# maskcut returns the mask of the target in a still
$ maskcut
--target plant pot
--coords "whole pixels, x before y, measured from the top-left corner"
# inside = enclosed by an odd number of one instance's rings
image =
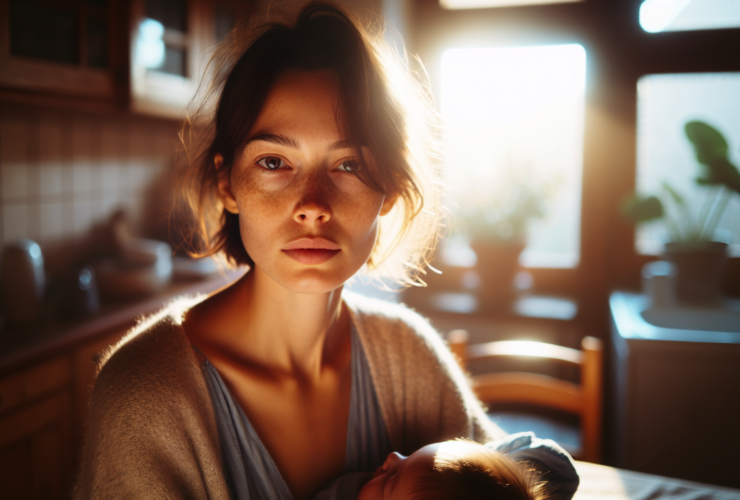
[[[718,302],[721,298],[720,288],[728,259],[726,243],[709,241],[710,242],[674,242],[665,244],[664,258],[676,266],[676,291],[678,299],[689,302],[702,303]]]
[[[484,304],[496,304],[510,301],[515,296],[514,278],[519,268],[519,256],[525,247],[525,242],[520,240],[508,241],[486,240],[472,240],[470,246],[477,255],[476,269],[479,275],[480,283],[478,290],[478,300]]]

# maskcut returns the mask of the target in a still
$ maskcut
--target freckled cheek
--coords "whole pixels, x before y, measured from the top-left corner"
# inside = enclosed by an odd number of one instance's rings
[[[383,198],[374,193],[371,195],[352,197],[347,197],[347,203],[343,203],[341,207],[337,207],[333,210],[336,214],[344,219],[346,225],[350,231],[358,233],[367,232],[369,236],[375,233],[377,227],[378,217]]]

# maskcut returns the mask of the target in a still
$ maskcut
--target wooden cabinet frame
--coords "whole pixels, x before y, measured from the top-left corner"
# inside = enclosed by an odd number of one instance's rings
[[[10,52],[10,0],[0,0],[0,86],[17,90],[30,91],[36,93],[83,97],[93,100],[116,100],[121,93],[121,82],[126,79],[120,74],[124,65],[121,52],[120,33],[118,20],[122,6],[120,0],[109,0],[108,15],[108,55],[109,65],[108,69],[103,69],[88,67],[86,63],[86,48],[81,40],[80,45],[80,63],[73,65],[13,56]],[[83,8],[81,19],[86,19]]]

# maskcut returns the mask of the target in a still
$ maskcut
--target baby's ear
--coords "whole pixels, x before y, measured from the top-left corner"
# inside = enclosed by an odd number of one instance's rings
[[[380,212],[380,216],[383,216],[389,213],[394,206],[399,196],[397,192],[392,194],[386,194]]]
[[[220,154],[216,154],[214,158],[214,166],[217,172],[218,178],[218,195],[225,209],[231,213],[238,214],[238,207],[234,196],[231,189],[230,179],[227,172],[223,168],[223,156]]]

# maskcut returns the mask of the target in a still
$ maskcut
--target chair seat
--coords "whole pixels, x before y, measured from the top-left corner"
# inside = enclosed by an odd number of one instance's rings
[[[566,423],[554,418],[520,412],[508,411],[496,411],[488,413],[488,417],[505,432],[509,434],[532,431],[539,438],[553,440],[574,456],[580,456],[581,452],[580,433],[578,425]]]

